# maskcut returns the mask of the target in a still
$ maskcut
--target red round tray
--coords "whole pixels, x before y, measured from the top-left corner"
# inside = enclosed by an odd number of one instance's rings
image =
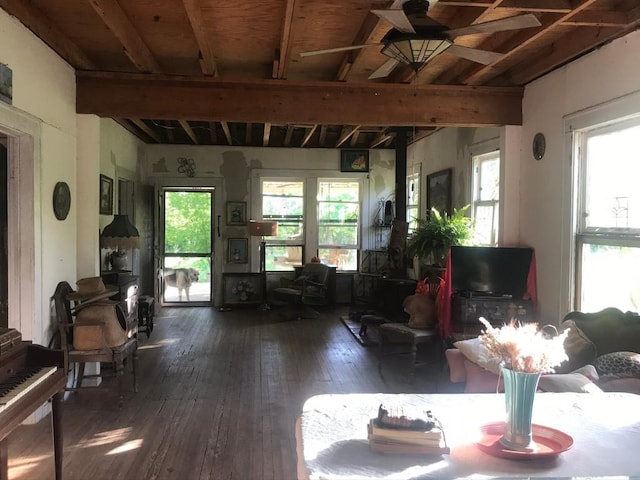
[[[480,429],[481,437],[476,442],[477,447],[484,452],[497,457],[516,459],[532,459],[556,456],[572,447],[573,443],[573,438],[569,435],[553,428],[535,424],[532,425],[532,433],[534,445],[534,449],[530,451],[525,451],[511,450],[507,448],[500,443],[500,439],[504,431],[504,422],[494,422],[483,425]]]

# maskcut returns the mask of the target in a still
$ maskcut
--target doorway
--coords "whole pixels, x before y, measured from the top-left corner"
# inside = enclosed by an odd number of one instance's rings
[[[213,231],[214,188],[173,188],[165,187],[160,190],[160,240],[161,260],[159,282],[161,291],[159,297],[165,305],[196,305],[209,306],[213,305],[214,279],[213,265],[214,251]]]
[[[8,328],[8,247],[7,243],[8,237],[8,214],[7,210],[8,198],[7,192],[8,188],[7,183],[7,163],[8,159],[7,148],[7,137],[0,134],[0,328]]]

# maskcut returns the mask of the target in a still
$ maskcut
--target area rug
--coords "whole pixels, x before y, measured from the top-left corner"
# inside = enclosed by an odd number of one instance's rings
[[[361,327],[360,323],[353,320],[347,315],[344,315],[339,318],[345,326],[356,340],[363,346],[377,346],[379,338],[376,326],[368,326],[366,334],[362,335],[361,336],[359,332]]]

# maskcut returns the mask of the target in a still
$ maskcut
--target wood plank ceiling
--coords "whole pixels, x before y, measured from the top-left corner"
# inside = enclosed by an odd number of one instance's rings
[[[378,0],[135,0],[0,0],[0,7],[17,18],[77,70],[77,111],[114,118],[146,143],[214,145],[340,148],[394,148],[396,135],[407,135],[409,142],[420,138],[439,127],[520,124],[523,85],[639,27],[640,6],[636,0],[433,0],[427,16],[451,29],[532,12],[543,25],[519,30],[457,37],[454,44],[502,53],[502,57],[485,66],[443,52],[416,72],[401,64],[386,78],[371,80],[367,77],[389,59],[376,47],[303,57],[301,52],[380,42],[392,26],[371,13],[372,9],[389,9],[393,2]]]

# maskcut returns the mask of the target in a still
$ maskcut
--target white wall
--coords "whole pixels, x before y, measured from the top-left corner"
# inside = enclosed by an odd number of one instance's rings
[[[570,293],[570,275],[572,255],[572,240],[570,236],[571,216],[571,152],[567,144],[564,129],[564,117],[640,90],[640,64],[637,60],[640,49],[640,32],[636,31],[603,47],[526,86],[523,104],[521,195],[521,239],[535,247],[538,266],[538,285],[541,319],[548,322],[556,322],[572,308]],[[545,157],[539,161],[534,160],[531,151],[531,142],[537,131],[545,134],[547,147]]]
[[[20,303],[31,302],[33,309],[27,316],[16,311],[17,302],[10,303],[9,325],[23,332],[23,338],[46,344],[51,333],[49,329],[50,298],[60,280],[75,281],[76,265],[76,207],[78,199],[76,185],[76,144],[75,79],[74,70],[16,20],[0,9],[0,61],[13,70],[13,107],[3,106],[6,122],[2,129],[16,135],[21,131],[20,118],[22,114],[29,115],[39,127],[40,138],[35,139],[37,146],[35,158],[20,158],[20,162],[32,162],[34,170],[30,178],[20,178],[21,182],[33,182],[33,211],[20,213],[33,223],[31,233],[20,240],[20,257],[31,256],[26,262],[28,267],[22,268],[20,282],[24,286]],[[65,221],[59,221],[55,218],[52,207],[52,195],[54,186],[57,181],[66,181],[71,189],[72,203],[70,214]],[[14,251],[9,253],[11,263],[18,261]],[[17,224],[8,226],[16,232]],[[18,154],[10,149],[9,156]]]
[[[634,32],[603,47],[532,83],[525,88],[522,127],[488,128],[484,129],[450,128],[440,130],[410,147],[409,158],[422,163],[422,177],[444,168],[454,167],[453,206],[460,207],[471,200],[468,182],[471,178],[469,148],[487,139],[500,137],[502,176],[506,191],[501,191],[503,206],[502,245],[527,245],[535,248],[537,264],[537,282],[539,302],[539,320],[543,323],[559,323],[560,319],[573,308],[570,289],[572,261],[572,229],[571,152],[565,129],[565,117],[640,90],[640,62],[636,61],[640,45],[640,32]],[[533,158],[531,146],[533,138],[538,131],[546,135],[546,155],[539,162]],[[425,197],[423,188],[421,212],[425,209]]]
[[[33,154],[9,143],[9,158],[20,164],[18,181],[31,197],[26,200],[22,191],[10,197],[20,199],[9,205],[10,210],[19,211],[18,219],[9,225],[9,233],[20,231],[22,236],[14,241],[14,249],[9,252],[10,262],[16,264],[9,270],[18,272],[20,290],[10,299],[9,326],[18,329],[24,338],[39,344],[47,344],[52,334],[51,321],[54,314],[50,300],[59,281],[67,280],[73,287],[78,277],[99,275],[98,250],[98,233],[101,219],[98,214],[98,177],[102,165],[112,178],[118,165],[123,165],[124,172],[136,171],[139,141],[112,120],[102,120],[90,115],[75,115],[75,70],[19,22],[0,9],[0,62],[5,64],[13,71],[13,105],[0,104],[0,132],[17,139],[26,136],[32,138]],[[55,183],[65,181],[71,190],[71,208],[66,220],[56,220],[52,206],[52,197]],[[27,229],[17,222],[31,222]],[[112,218],[104,216],[105,225]]]
[[[422,170],[420,204],[420,218],[426,218],[426,176],[443,169],[453,168],[452,189],[452,204],[454,208],[460,208],[470,203],[471,179],[471,151],[473,147],[493,140],[499,143],[504,129],[496,127],[492,128],[445,128],[438,130],[429,136],[408,146],[408,170],[412,164],[422,163]]]
[[[188,184],[190,179],[186,174],[179,171],[179,159],[192,159],[195,169],[192,183],[201,185],[206,178],[222,178],[223,190],[222,201],[246,201],[251,206],[251,179],[257,171],[262,175],[290,175],[295,171],[313,171],[315,176],[334,174],[340,170],[340,151],[335,149],[277,148],[198,146],[186,146],[148,145],[145,149],[145,157],[141,172],[143,177],[159,186],[171,185],[175,178],[182,178],[184,183]],[[395,197],[395,152],[391,150],[370,150],[370,174],[348,174],[365,178],[367,191],[363,216],[365,223],[372,223],[377,201]],[[261,213],[256,211],[247,212],[252,218]]]
[[[224,201],[245,201],[249,207],[248,218],[259,218],[261,212],[257,210],[259,203],[259,177],[302,176],[311,181],[316,178],[336,176],[341,177],[363,178],[363,209],[361,213],[363,221],[362,240],[363,249],[372,248],[373,239],[372,226],[379,200],[395,199],[395,152],[391,150],[370,150],[370,173],[340,173],[340,150],[333,149],[269,148],[245,147],[189,146],[148,145],[145,149],[145,156],[142,168],[142,175],[157,186],[215,186],[216,190],[214,218],[221,218],[220,230],[221,236],[215,238],[215,277],[220,286],[221,272],[241,268],[233,265],[226,265],[224,252],[226,239],[233,237],[248,237],[248,227],[226,226],[224,220]],[[192,177],[180,172],[178,159],[193,160],[194,172]],[[244,268],[253,271],[258,271],[257,255],[250,255],[250,264]],[[251,238],[250,254],[258,252],[258,238]],[[309,258],[312,253],[306,251]]]

